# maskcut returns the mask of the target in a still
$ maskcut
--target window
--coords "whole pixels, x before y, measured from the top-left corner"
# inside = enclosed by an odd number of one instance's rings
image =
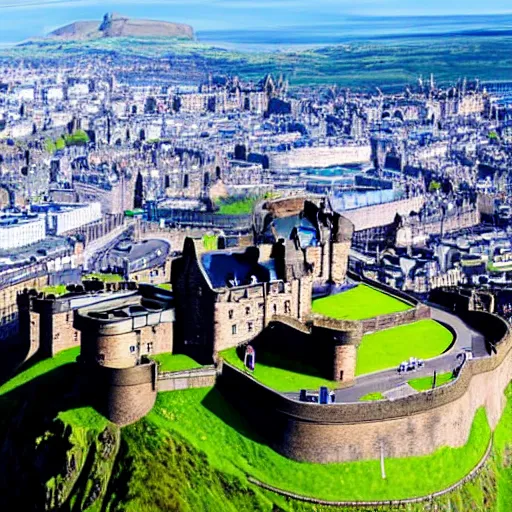
[[[154,343],[150,342],[148,343],[147,344],[147,352],[150,353],[153,351],[153,344]]]
[[[273,313],[276,314],[277,314],[277,304],[273,304]]]
[[[245,313],[246,315],[250,315],[251,309],[250,307],[246,307],[245,309]]]
[[[290,306],[290,301],[286,301],[285,304],[285,313],[288,314],[289,314],[291,309]]]
[[[236,335],[237,333],[237,325],[235,324],[236,325],[232,325],[232,335]]]
[[[234,312],[233,310],[229,310],[228,315],[229,319],[233,319]]]
[[[248,322],[247,324],[247,328],[248,332],[253,332],[253,322]]]
[[[136,347],[134,346],[130,346],[130,353],[134,353],[136,351]]]

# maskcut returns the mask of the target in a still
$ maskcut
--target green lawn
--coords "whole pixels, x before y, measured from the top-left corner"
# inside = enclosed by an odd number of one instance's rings
[[[416,390],[419,391],[424,391],[432,389],[433,383],[433,376],[426,377],[409,380],[408,384]],[[454,380],[453,372],[447,372],[449,373],[438,374],[436,378],[436,388],[451,381]]]
[[[363,396],[358,400],[363,401],[374,401],[383,400],[386,398],[385,397],[382,393],[378,392],[373,392],[375,393],[369,393]]]
[[[387,479],[382,480],[379,460],[331,464],[316,464],[295,462],[276,453],[253,431],[251,424],[214,389],[203,388],[176,392],[159,393],[155,407],[146,419],[147,425],[146,430],[164,437],[166,432],[173,431],[178,432],[195,448],[205,452],[209,465],[228,474],[239,476],[242,480],[246,474],[285,490],[328,500],[362,500],[395,499],[427,494],[444,488],[466,475],[478,462],[485,452],[490,436],[490,431],[484,409],[477,411],[468,442],[463,448],[441,448],[430,456],[399,459],[386,459],[385,464]]]
[[[122,276],[118,274],[106,273],[90,273],[92,274],[85,275],[84,278],[85,280],[90,279],[96,279],[106,283],[113,282],[120,282],[124,281]]]
[[[250,373],[253,377],[265,385],[277,391],[284,392],[295,392],[301,389],[306,389],[310,390],[317,389],[321,386],[326,386],[330,389],[336,388],[339,383],[323,378],[315,368],[307,364],[281,357],[276,354],[258,354],[256,358],[256,364],[254,372]],[[225,360],[241,370],[245,370],[243,362],[238,356],[235,348],[221,352],[220,354]]]
[[[55,286],[48,286],[42,289],[42,292],[48,295],[51,294],[58,296],[66,294],[68,290],[67,289],[67,285],[57,285]]]
[[[75,362],[77,357],[80,353],[80,347],[75,347],[58,353],[54,358],[43,360],[29,367],[24,371],[22,367],[20,372],[0,387],[0,396],[5,394],[25,384],[30,381],[55,369],[66,364]]]
[[[163,283],[158,285],[157,286],[157,287],[168,291],[172,291],[172,285],[169,283]]]
[[[507,402],[501,418],[494,432],[494,450],[496,466],[497,496],[497,503],[496,512],[509,512],[512,508],[512,470],[510,462],[510,455],[512,451],[512,384],[509,384],[505,392],[507,398]]]
[[[255,205],[260,198],[254,197],[247,197],[245,198],[229,198],[221,199],[217,201],[217,205],[219,209],[217,213],[220,215],[244,215],[251,214]]]
[[[361,375],[386,369],[397,367],[401,362],[413,357],[424,359],[429,359],[440,355],[449,348],[453,340],[452,333],[440,324],[430,319],[428,319],[365,335],[357,351],[356,375]]]
[[[203,367],[193,359],[185,355],[179,354],[164,353],[153,356],[152,358],[159,363],[159,370],[163,372],[175,372],[199,368]]]
[[[271,199],[277,197],[276,194],[268,192],[260,196],[256,196],[240,197],[234,196],[222,198],[217,200],[215,205],[219,207],[217,213],[221,215],[247,215],[252,213],[257,202],[263,199]]]
[[[202,239],[203,246],[206,251],[213,251],[218,249],[218,235],[212,234],[214,235],[211,235],[205,234]]]
[[[334,319],[349,320],[362,320],[396,312],[405,311],[411,309],[410,305],[404,302],[379,291],[367,285],[360,284],[354,288],[345,292],[319,299],[314,300],[312,306],[312,312]]]

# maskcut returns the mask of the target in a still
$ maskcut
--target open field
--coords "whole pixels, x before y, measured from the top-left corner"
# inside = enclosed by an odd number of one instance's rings
[[[277,391],[284,392],[289,392],[298,391],[304,389],[312,390],[317,389],[321,386],[326,386],[330,389],[335,389],[338,385],[336,382],[323,378],[313,366],[274,354],[265,353],[267,354],[257,353],[256,358],[255,371],[250,373],[254,378],[263,384]],[[240,369],[246,371],[243,362],[238,356],[235,348],[221,352],[220,354],[227,362]]]
[[[416,390],[419,391],[424,391],[432,389],[433,383],[433,376],[428,376],[430,377],[425,377],[409,380],[408,384]],[[436,378],[436,388],[451,381],[454,379],[453,372],[446,372],[448,373],[438,374]]]
[[[334,319],[351,320],[362,320],[392,313],[409,310],[411,306],[397,299],[364,284],[361,284],[356,287],[342,293],[314,300],[312,306],[312,312]]]
[[[175,372],[194,369],[203,367],[193,359],[185,355],[181,354],[176,354],[164,353],[153,356],[152,355],[152,359],[159,363],[159,370],[162,372]]]
[[[453,335],[448,329],[431,319],[428,319],[365,335],[357,351],[356,376],[396,367],[402,362],[412,357],[423,359],[429,359],[440,355],[449,348],[453,340]]]

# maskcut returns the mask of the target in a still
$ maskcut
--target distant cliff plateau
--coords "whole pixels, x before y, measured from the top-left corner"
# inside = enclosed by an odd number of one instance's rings
[[[112,14],[106,14],[101,22],[95,21],[81,21],[70,24],[60,28],[48,34],[47,39],[70,41],[76,40],[81,41],[103,38],[128,37],[163,37],[178,38],[194,40],[194,31],[192,27],[188,25],[168,22],[139,19],[133,19],[114,13]]]

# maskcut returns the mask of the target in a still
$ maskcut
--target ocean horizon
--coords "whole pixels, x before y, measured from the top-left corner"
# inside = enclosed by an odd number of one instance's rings
[[[470,15],[468,16],[424,16],[378,17],[364,16],[348,17],[342,21],[326,24],[280,26],[258,29],[216,30],[203,30],[196,33],[198,41],[231,49],[261,50],[287,48],[305,48],[347,44],[365,41],[379,41],[413,38],[444,37],[500,37],[512,36],[512,15]]]
[[[200,42],[229,49],[266,51],[290,48],[294,49],[347,44],[363,41],[380,41],[410,38],[447,37],[501,37],[512,36],[512,13],[491,15],[412,16],[349,16],[338,18],[331,23],[322,23],[314,22],[308,25],[286,25],[278,20],[271,26],[260,28],[252,28],[201,30],[196,30],[196,39]],[[52,30],[71,21],[62,19],[60,24],[44,10],[39,21],[47,27],[43,32],[36,30],[31,31],[30,25],[19,24],[3,27],[0,21],[0,47],[10,46],[21,43],[32,38],[40,38]],[[92,19],[85,15],[79,19]]]

